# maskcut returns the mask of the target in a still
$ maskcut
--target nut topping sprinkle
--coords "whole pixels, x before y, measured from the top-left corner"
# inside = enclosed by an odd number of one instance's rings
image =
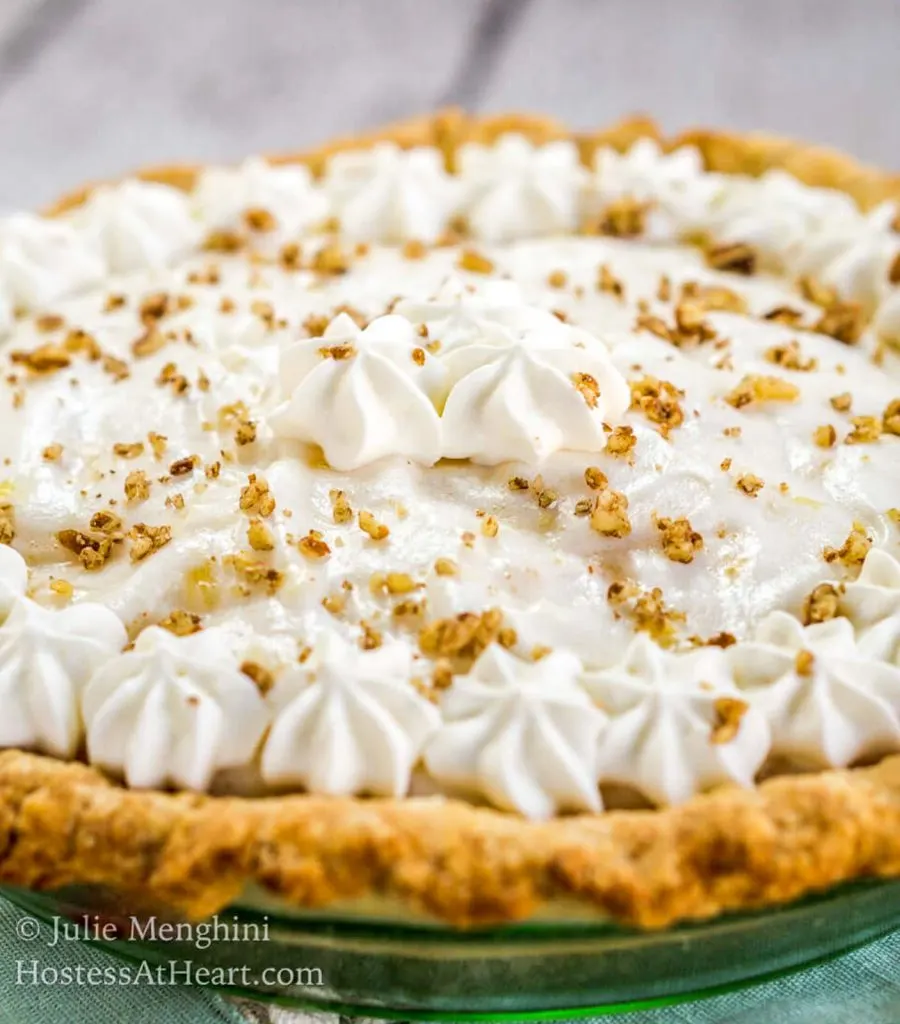
[[[663,551],[667,558],[672,561],[686,564],[693,561],[695,554],[703,550],[704,544],[702,535],[694,530],[686,517],[671,519],[666,517],[656,518],[656,526],[660,533]]]
[[[706,250],[707,262],[711,268],[722,271],[726,271],[749,276],[755,273],[757,266],[758,258],[754,249],[749,245],[742,243],[731,243],[722,245],[716,245]]]
[[[730,392],[725,397],[725,401],[735,408],[740,409],[753,404],[760,404],[770,402],[794,402],[799,398],[801,393],[798,387],[790,382],[778,377],[772,376],[748,375]]]

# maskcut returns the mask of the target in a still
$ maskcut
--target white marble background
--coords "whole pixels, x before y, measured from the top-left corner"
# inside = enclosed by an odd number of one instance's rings
[[[113,175],[143,162],[204,158],[233,158],[258,149],[286,149],[451,102],[479,110],[525,108],[552,113],[585,128],[637,110],[651,112],[670,130],[694,123],[773,130],[841,146],[867,159],[900,169],[900,4],[895,0],[0,0],[0,210],[41,203],[85,179]]]

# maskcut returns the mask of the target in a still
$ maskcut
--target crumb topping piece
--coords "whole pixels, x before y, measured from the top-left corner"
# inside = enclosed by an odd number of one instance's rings
[[[837,438],[837,434],[833,425],[829,424],[825,424],[816,427],[813,435],[814,443],[819,447],[826,449],[833,447],[836,443]]]
[[[594,500],[590,516],[590,525],[593,530],[604,537],[624,538],[631,533],[632,526],[627,513],[628,505],[628,497],[623,493],[609,487],[600,492]]]
[[[830,563],[838,561],[850,568],[857,568],[861,566],[873,543],[864,525],[855,521],[850,532],[840,548],[826,547],[823,553],[824,560]]]
[[[584,470],[584,477],[586,485],[593,490],[601,490],[608,486],[608,477],[598,467],[590,466]]]
[[[256,551],[272,551],[275,545],[274,537],[269,527],[260,519],[252,519],[247,530],[247,538],[251,548]]]
[[[157,624],[162,628],[167,630],[177,636],[182,637],[192,635],[202,630],[202,621],[200,615],[183,610],[174,610]]]
[[[483,651],[494,641],[508,648],[516,643],[515,631],[504,627],[502,612],[494,607],[481,613],[464,612],[453,617],[434,620],[426,624],[420,629],[418,638],[421,651],[428,657],[446,659],[453,672],[466,672]]]
[[[639,201],[629,196],[625,196],[607,205],[593,224],[587,224],[587,232],[618,238],[637,238],[646,232],[647,218],[653,204],[648,202]]]
[[[589,408],[596,408],[600,394],[599,384],[596,379],[589,373],[578,372],[573,374],[571,378],[575,388],[580,394]]]
[[[607,600],[614,610],[617,617],[623,617],[630,621],[635,630],[646,633],[662,647],[671,647],[676,642],[679,628],[686,620],[685,614],[666,606],[662,590],[658,586],[646,592],[631,581],[618,581],[611,584],[607,592]]]
[[[331,553],[331,548],[325,540],[323,534],[319,531],[310,529],[306,536],[302,537],[297,543],[298,549],[305,557],[316,560],[328,557]]]
[[[732,697],[718,697],[714,703],[714,710],[716,717],[710,736],[710,741],[716,745],[721,745],[731,742],[738,734],[744,716],[749,709],[749,705],[741,699]]]
[[[817,368],[817,360],[813,357],[804,357],[798,341],[793,340],[783,344],[771,346],[764,353],[764,359],[786,369],[803,372],[810,372]]]
[[[141,561],[162,548],[172,540],[172,528],[167,525],[152,526],[147,524],[140,523],[133,526],[128,535],[132,542],[130,553],[130,558],[133,563]]]
[[[670,431],[682,425],[684,421],[684,412],[679,400],[684,397],[684,392],[668,381],[663,381],[648,375],[630,383],[632,400],[631,407],[639,411],[652,423],[658,425],[660,435],[668,438]]]
[[[823,583],[814,588],[804,601],[802,608],[802,620],[805,625],[824,622],[835,618],[838,614],[840,595],[835,586],[829,583]]]
[[[266,480],[251,473],[248,477],[248,483],[241,490],[239,506],[242,511],[251,515],[266,518],[272,514],[276,506],[275,499],[271,494]]]
[[[631,426],[620,426],[613,429],[608,436],[605,451],[612,456],[629,459],[633,458],[633,452],[637,443],[637,438]]]
[[[776,376],[749,375],[744,377],[734,389],[725,396],[725,401],[735,408],[740,409],[753,404],[760,404],[770,402],[795,402],[800,396],[800,391],[798,387],[790,382]]]
[[[764,486],[764,481],[753,473],[744,473],[736,479],[736,488],[749,497],[755,498]]]
[[[693,529],[689,520],[685,516],[674,519],[666,517],[659,517],[654,521],[659,532],[663,551],[667,558],[672,561],[686,564],[692,562],[696,553],[703,550],[704,544],[702,535]]]
[[[332,506],[332,515],[333,521],[337,524],[344,524],[352,521],[353,517],[353,510],[344,492],[338,489],[334,489],[329,492],[330,499]]]
[[[716,270],[731,272],[748,276],[755,273],[758,262],[757,252],[749,245],[744,243],[729,243],[721,245],[714,245],[706,250],[706,259],[710,267]]]
[[[495,266],[492,260],[486,256],[471,248],[466,248],[461,251],[458,261],[458,267],[463,270],[472,273],[485,274],[489,274],[493,272]]]
[[[851,419],[852,429],[845,439],[845,444],[860,444],[876,442],[881,436],[883,428],[883,423],[881,418],[877,416],[865,415],[863,416],[856,416]]]
[[[358,513],[358,524],[360,529],[369,536],[370,539],[377,542],[385,540],[389,536],[390,531],[388,526],[378,521],[370,511],[363,510]]]

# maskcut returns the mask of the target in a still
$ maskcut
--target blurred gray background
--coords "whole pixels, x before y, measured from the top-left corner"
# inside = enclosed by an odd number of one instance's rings
[[[900,170],[900,2],[893,0],[91,0],[0,0],[0,209],[39,204],[85,179],[114,175],[143,162],[235,158],[250,151],[291,148],[453,102],[475,110],[528,109],[551,113],[584,128],[636,111],[651,112],[669,131],[697,123],[776,131],[844,147],[862,157]]]

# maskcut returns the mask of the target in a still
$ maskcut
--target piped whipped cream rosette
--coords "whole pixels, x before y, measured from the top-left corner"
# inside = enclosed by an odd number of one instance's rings
[[[84,733],[79,699],[92,674],[125,646],[127,635],[119,617],[102,605],[86,603],[66,608],[45,608],[26,596],[28,570],[22,557],[9,546],[0,545],[0,707],[0,748],[15,747],[35,750],[63,758],[72,758],[78,753]]]
[[[499,330],[451,353],[442,361],[447,370],[450,385],[442,416],[444,455],[491,465],[515,460],[538,461],[559,450],[598,452],[606,445],[606,428],[620,420],[631,400],[628,385],[597,339],[580,337],[577,331]]]
[[[126,180],[123,184],[98,188],[83,205],[71,215],[71,221],[113,273],[127,273],[144,269],[159,269],[186,255],[200,243],[202,231],[201,225],[193,215],[190,198],[179,190],[159,183]]]
[[[249,158],[236,167],[207,169],[200,177],[192,197],[201,221],[212,229],[267,236],[273,234],[282,239],[294,237],[304,229],[313,229],[326,220],[330,207],[326,194],[313,180],[308,168],[298,165],[276,165],[259,158]]]
[[[16,599],[25,597],[28,581],[28,569],[24,560],[15,549],[5,544],[0,544],[0,625],[6,619]]]
[[[527,304],[521,287],[513,280],[502,278],[479,278],[476,274],[468,278],[458,274],[452,274],[443,281],[435,294],[425,299],[404,298],[396,304],[393,311],[426,330],[429,350],[443,358],[460,348],[465,347],[486,337],[496,336],[500,329],[510,330],[541,329],[553,331],[561,327],[559,320],[547,311]]]
[[[361,651],[333,632],[325,635],[308,661],[280,677],[269,698],[275,717],[262,754],[261,769],[265,781],[276,786],[301,786],[311,792],[338,795],[362,794],[401,797],[408,792],[411,776],[426,741],[438,729],[441,717],[436,707],[415,690],[413,657],[408,647],[395,642],[372,651]]]
[[[520,238],[571,232],[577,228],[582,212],[583,194],[588,178],[586,170],[581,166],[577,149],[571,142],[557,141],[537,146],[519,134],[507,134],[490,146],[473,143],[464,145],[457,156],[464,198],[461,211],[474,235],[489,242],[506,242]]]
[[[395,314],[375,319],[362,330],[344,313],[331,322],[321,337],[298,342],[283,353],[280,382],[289,399],[269,417],[275,435],[320,444],[328,463],[338,469],[354,469],[388,455],[404,455],[427,466],[441,458],[469,458],[487,464],[541,458],[560,450],[602,451],[609,423],[618,421],[630,403],[629,387],[598,339],[564,324],[544,310],[513,306],[483,311],[482,323],[476,315],[470,332],[457,329],[454,344],[431,355],[422,336],[405,317]]]
[[[809,768],[841,767],[900,751],[900,668],[869,654],[855,638],[852,622],[842,617],[804,627],[794,616],[775,611],[758,625],[754,639],[737,645],[730,652],[735,679],[752,707],[766,718],[772,731],[772,756],[791,766]]]
[[[524,662],[495,644],[483,653],[469,674],[457,677],[441,698],[443,724],[427,745],[424,756],[426,768],[433,777],[457,792],[481,794],[498,807],[510,809],[532,818],[546,819],[561,811],[598,811],[601,807],[596,771],[597,742],[606,718],[579,685],[580,663],[573,655],[556,651],[536,662]]]
[[[388,455],[403,455],[429,466],[441,456],[441,435],[438,414],[430,396],[443,388],[444,370],[424,348],[411,323],[398,315],[378,318],[361,330],[347,314],[341,314],[330,323],[322,336],[296,343],[284,352],[280,371],[281,383],[288,400],[270,417],[270,425],[278,436],[319,444],[329,464],[338,469],[352,470]]]
[[[189,636],[178,636],[158,627],[145,628],[131,650],[110,658],[92,677],[82,696],[82,709],[86,727],[88,755],[92,763],[124,778],[129,786],[137,788],[173,786],[202,791],[208,789],[218,771],[246,766],[252,759],[271,716],[255,681],[240,670],[226,633],[212,628]]]
[[[586,671],[581,678],[585,689],[609,717],[599,741],[597,770],[600,781],[632,788],[653,804],[662,806],[681,803],[700,792],[722,785],[751,786],[770,749],[770,729],[762,713],[747,702],[735,684],[726,652],[715,646],[688,652],[665,651],[645,634],[637,635],[618,664],[600,671]]]
[[[106,267],[84,233],[67,223],[23,213],[0,219],[0,294],[5,298],[0,304],[13,309],[36,309],[99,284],[103,279]]]
[[[870,656],[900,665],[900,562],[885,550],[873,549],[868,553],[858,578],[840,588],[839,607],[841,613],[848,618],[856,630],[860,650]]]
[[[710,222],[712,209],[725,193],[727,181],[723,176],[705,173],[699,151],[685,146],[666,154],[654,139],[639,139],[630,149],[622,153],[608,147],[601,147],[594,156],[594,169],[587,201],[588,216],[596,218],[611,214],[617,204],[635,204],[645,211],[647,231],[650,237],[662,240],[677,240],[688,234],[705,229]]]
[[[322,186],[329,200],[331,212],[348,238],[389,242],[401,242],[409,239],[432,243],[444,233],[459,203],[460,182],[445,171],[440,152],[422,146],[405,151],[390,143],[380,143],[369,149],[336,154],[329,162]]]

